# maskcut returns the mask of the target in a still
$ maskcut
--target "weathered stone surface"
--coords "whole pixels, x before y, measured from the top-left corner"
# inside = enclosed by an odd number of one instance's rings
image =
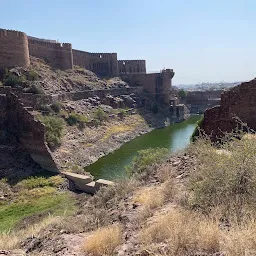
[[[217,106],[206,110],[204,115],[204,119],[202,123],[201,128],[210,136],[213,141],[216,141],[218,137],[222,137],[225,132],[230,132],[237,127],[236,117],[247,124],[251,129],[256,130],[256,79],[251,80],[253,81],[243,83],[229,90],[222,93],[220,106]]]
[[[39,121],[35,119],[33,115],[29,112],[18,97],[12,93],[8,93],[7,95],[1,95],[0,100],[1,109],[0,114],[0,130],[7,131],[17,137],[18,140],[30,154],[31,158],[43,168],[50,171],[58,172],[58,168],[53,159],[52,154],[45,141],[45,128],[43,124]]]

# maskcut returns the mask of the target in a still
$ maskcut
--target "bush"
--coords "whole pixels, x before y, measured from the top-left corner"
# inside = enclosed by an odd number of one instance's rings
[[[178,92],[178,94],[179,98],[183,100],[186,99],[187,93],[184,89],[180,89]]]
[[[64,127],[64,123],[63,119],[55,116],[40,116],[39,119],[41,121],[45,124],[46,130],[46,141],[50,148],[53,149],[58,145],[59,147],[63,129]]]
[[[167,155],[169,152],[169,150],[165,148],[149,148],[149,149],[138,151],[138,155],[134,157],[134,158],[131,165],[127,167],[127,170],[130,175],[137,174],[147,173],[148,170],[147,169],[153,165],[160,163]]]
[[[33,81],[38,80],[39,76],[39,75],[36,71],[32,70],[31,70],[27,73],[27,78],[29,81]]]
[[[204,119],[204,116],[202,116],[200,120],[197,121],[196,126],[191,136],[190,141],[193,142],[197,139],[196,138],[200,135],[200,129]]]
[[[44,94],[44,92],[41,86],[37,84],[34,83],[30,86],[32,87],[27,88],[25,91],[29,93],[40,94]]]
[[[70,114],[69,115],[67,119],[68,124],[72,126],[73,125],[80,124],[78,125],[82,126],[86,123],[88,122],[88,118],[80,114],[73,112]]]
[[[39,108],[40,111],[48,112],[51,113],[52,112],[52,108],[48,105],[41,105]]]
[[[211,142],[205,139],[199,138],[190,148],[196,155],[198,163],[197,169],[193,173],[190,180],[190,184],[191,198],[190,202],[191,206],[201,209],[206,212],[211,210],[212,207],[221,207],[225,215],[232,213],[235,217],[239,218],[243,215],[243,211],[247,208],[255,209],[256,203],[256,171],[255,167],[256,157],[256,139],[254,138],[238,140],[234,139],[226,143],[223,143],[218,150],[211,145]]]
[[[22,84],[25,80],[23,76],[21,77],[17,77],[17,76],[12,74],[8,74],[3,84],[6,86],[12,86],[10,87],[18,86],[22,85]]]
[[[97,108],[97,109],[94,114],[95,115],[95,119],[99,120],[101,122],[107,120],[108,116],[107,115],[101,107]]]
[[[51,109],[56,113],[60,113],[61,108],[61,104],[58,102],[53,102],[55,103],[51,104]]]

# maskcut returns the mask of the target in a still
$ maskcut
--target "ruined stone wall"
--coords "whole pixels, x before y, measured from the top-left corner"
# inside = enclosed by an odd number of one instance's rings
[[[58,95],[58,99],[59,101],[70,100],[77,101],[75,100],[88,99],[86,98],[97,96],[101,98],[102,99],[106,97],[109,94],[113,96],[124,95],[134,93],[138,93],[142,92],[142,88],[140,87],[135,87],[131,88],[119,88],[109,89],[93,90],[89,90],[77,92],[71,92],[65,93]]]
[[[4,68],[21,67],[28,67],[30,64],[29,56],[28,43],[27,35],[25,33],[17,31],[8,30],[0,29],[0,68]]]
[[[119,73],[120,75],[125,74],[136,74],[140,73],[145,74],[146,72],[146,61],[144,60],[118,60],[118,65]]]
[[[107,77],[114,77],[118,76],[118,69],[117,54],[115,53],[91,53],[77,50],[73,50],[73,57],[74,65],[80,66],[85,68],[86,69],[91,71],[100,76]]]
[[[37,57],[43,59],[53,67],[59,69],[72,69],[73,67],[73,62],[72,45],[68,43],[62,43],[64,44],[51,42],[41,39],[37,39],[30,37],[28,39],[29,50],[29,54],[35,57]]]
[[[211,135],[212,140],[216,140],[218,136],[223,135],[223,132],[230,132],[231,130],[236,128],[237,124],[234,117],[238,117],[244,122],[252,129],[256,130],[256,79],[249,82],[243,83],[227,91],[224,91],[221,95],[221,100],[220,105],[210,109],[207,109],[204,115],[204,119],[201,128],[207,133],[205,134]]]
[[[58,169],[54,161],[50,151],[45,141],[45,128],[43,124],[39,121],[35,120],[34,117],[28,110],[17,96],[12,93],[6,95],[2,94],[0,96],[0,104],[1,108],[0,113],[0,131],[6,131],[11,134],[14,135],[29,153],[32,159],[42,167],[47,170],[57,172]]]

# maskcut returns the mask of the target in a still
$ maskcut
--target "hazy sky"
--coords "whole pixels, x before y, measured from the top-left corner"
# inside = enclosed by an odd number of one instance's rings
[[[69,42],[73,43],[73,48],[93,52],[118,52],[118,59],[147,59],[147,71],[157,71],[163,68],[173,68],[176,74],[173,80],[173,84],[222,81],[237,81],[253,79],[256,75],[256,0],[126,0],[24,0],[1,0],[0,28],[20,30],[32,36],[51,39],[57,39],[61,42]]]

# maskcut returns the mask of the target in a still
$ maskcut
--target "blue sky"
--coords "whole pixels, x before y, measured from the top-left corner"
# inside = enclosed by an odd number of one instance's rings
[[[114,0],[1,0],[0,28],[13,29],[23,31],[32,36],[51,39],[57,39],[61,42],[69,42],[73,43],[73,48],[93,52],[118,52],[118,59],[147,59],[147,71],[157,71],[163,68],[173,68],[176,74],[173,80],[173,84],[222,81],[236,81],[249,80],[256,77],[256,35],[255,31],[256,23],[256,0],[130,0],[126,1]]]

